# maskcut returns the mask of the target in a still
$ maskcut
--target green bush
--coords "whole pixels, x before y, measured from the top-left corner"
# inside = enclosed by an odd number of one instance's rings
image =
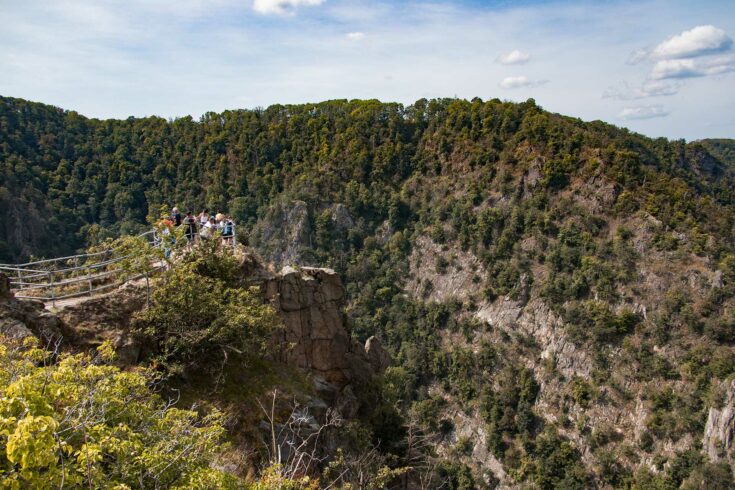
[[[238,283],[238,261],[227,248],[221,251],[203,246],[195,249],[172,267],[160,278],[152,293],[150,307],[141,312],[136,319],[136,325],[155,340],[159,357],[171,369],[175,371],[189,368],[198,368],[208,370],[222,368],[229,355],[245,356],[262,354],[272,331],[280,324],[275,312],[271,306],[263,303],[262,295],[256,287],[241,287]]]

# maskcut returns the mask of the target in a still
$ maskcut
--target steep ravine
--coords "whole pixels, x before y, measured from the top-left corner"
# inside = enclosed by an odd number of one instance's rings
[[[597,379],[600,347],[576,343],[570,337],[564,321],[541,297],[537,288],[530,288],[520,300],[503,295],[491,301],[483,297],[481,286],[475,278],[487,274],[479,259],[453,244],[437,244],[427,237],[419,237],[409,258],[410,274],[405,289],[414,299],[427,302],[461,301],[470,307],[473,316],[487,326],[469,341],[461,335],[446,333],[445,350],[469,349],[478,354],[482,341],[494,344],[514,344],[521,353],[521,363],[532,371],[539,388],[533,412],[548,424],[552,424],[581,451],[582,461],[590,468],[597,468],[596,450],[601,446],[615,449],[619,463],[632,469],[644,466],[657,473],[662,470],[653,455],[672,457],[684,450],[701,448],[711,461],[733,460],[735,425],[735,384],[727,381],[720,384],[720,399],[706,410],[706,424],[703,432],[654,442],[654,448],[642,449],[640,443],[653,413],[647,393],[670,386],[677,391],[694,390],[692,384],[684,380],[646,380],[634,376],[637,367],[630,364],[621,345],[609,345],[605,351],[610,366],[608,379]],[[655,312],[661,305],[656,303],[670,290],[685,284],[694,298],[703,297],[710,289],[721,287],[721,272],[710,268],[697,256],[688,257],[686,270],[674,271],[664,265],[668,258],[650,247],[650,233],[644,219],[633,240],[644,258],[635,291],[621,291],[621,296],[628,299],[630,308],[639,311],[644,320],[647,312]],[[490,472],[502,488],[517,485],[498,459],[488,451],[486,426],[477,410],[454,399],[437,385],[432,390],[449,402],[442,415],[453,422],[453,432],[440,443],[441,452],[450,455],[459,441],[469,441],[471,450],[460,457],[481,475]],[[584,400],[575,399],[574,380],[594,388],[594,395]],[[683,353],[662,349],[655,351],[674,366],[678,366]],[[446,266],[437,267],[441,257],[446,258]]]

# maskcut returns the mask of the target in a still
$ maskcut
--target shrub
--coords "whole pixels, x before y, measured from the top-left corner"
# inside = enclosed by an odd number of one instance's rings
[[[572,381],[571,385],[572,395],[573,399],[583,408],[588,408],[590,403],[594,397],[594,390],[591,384],[585,380],[579,377],[575,377]]]
[[[439,256],[436,258],[435,265],[435,269],[438,274],[445,274],[447,271],[449,264],[448,260],[443,256]]]
[[[156,376],[145,368],[125,373],[107,363],[114,357],[110,343],[101,345],[97,359],[83,354],[60,356],[54,364],[46,364],[50,353],[28,344],[24,349],[5,341],[0,346],[0,466],[4,488],[59,488],[63,487],[118,488],[224,488],[235,487],[236,479],[209,467],[220,448],[224,433],[222,417],[217,411],[203,417],[192,411],[173,408],[148,388]]]
[[[237,261],[229,251],[218,252],[198,246],[193,252],[167,271],[152,293],[150,307],[136,317],[136,324],[156,341],[161,360],[174,370],[196,367],[212,368],[221,367],[229,354],[252,355],[261,353],[265,347],[268,336],[278,324],[277,316],[270,305],[264,304],[258,288],[241,288],[237,283]]]

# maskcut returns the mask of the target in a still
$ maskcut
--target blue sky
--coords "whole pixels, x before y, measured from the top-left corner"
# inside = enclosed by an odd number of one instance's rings
[[[422,97],[498,98],[519,101],[532,97],[546,109],[590,120],[601,119],[648,135],[674,138],[735,137],[735,8],[731,1],[476,1],[246,0],[0,0],[0,94],[53,104],[92,117],[165,116],[200,115],[208,111],[347,98],[371,98],[408,104]]]

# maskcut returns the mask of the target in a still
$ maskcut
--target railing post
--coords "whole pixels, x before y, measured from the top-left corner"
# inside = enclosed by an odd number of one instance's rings
[[[21,290],[23,289],[23,279],[20,268],[18,268],[16,272],[17,272],[18,280],[18,289]]]
[[[89,265],[88,264],[86,268],[88,283],[88,293],[91,297],[92,293],[93,287],[91,275],[91,270]]]
[[[48,275],[51,294],[52,307],[53,305],[55,308],[55,295],[54,286],[53,275],[52,271],[50,271],[46,274]]]

